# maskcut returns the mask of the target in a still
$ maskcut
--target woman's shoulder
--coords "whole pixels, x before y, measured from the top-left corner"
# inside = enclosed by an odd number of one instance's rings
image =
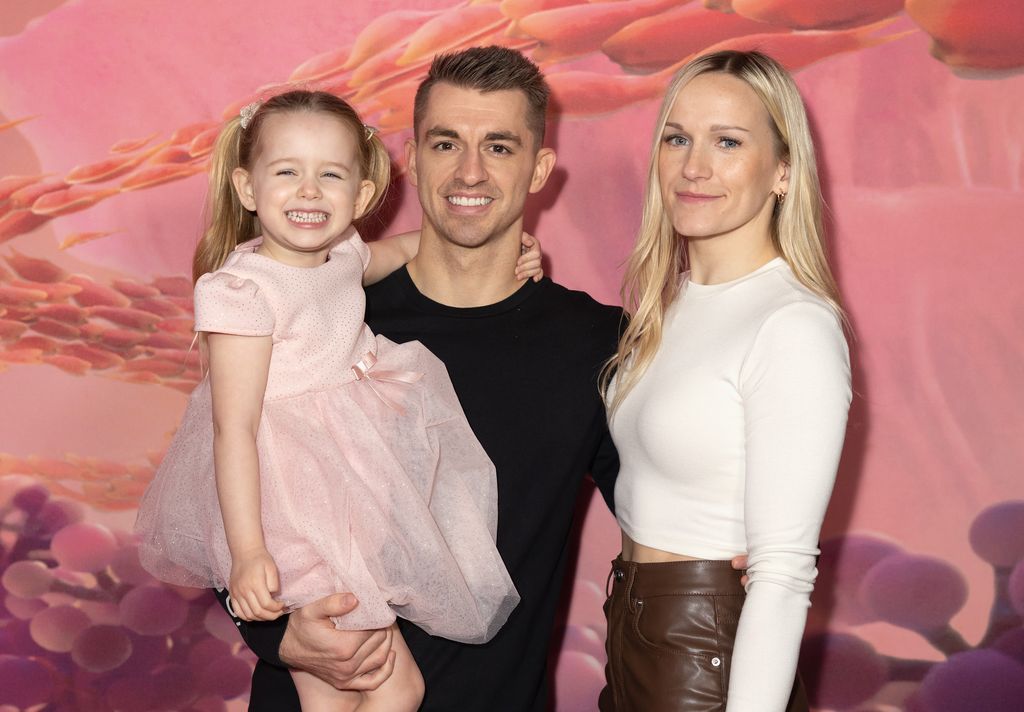
[[[828,314],[838,323],[839,319],[834,307],[823,297],[801,282],[788,263],[780,259],[773,269],[765,273],[764,279],[760,280],[762,289],[759,297],[762,320],[772,317],[795,318],[799,319],[801,314]]]

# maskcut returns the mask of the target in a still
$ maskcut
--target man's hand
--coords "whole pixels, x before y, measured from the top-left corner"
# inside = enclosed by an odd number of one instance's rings
[[[748,558],[746,554],[742,554],[735,557],[731,560],[731,567],[737,570],[746,570],[748,563]],[[746,586],[749,580],[749,578],[745,573],[741,578],[741,585]]]
[[[323,598],[292,613],[279,649],[280,658],[286,665],[311,673],[339,689],[362,691],[374,690],[391,676],[394,668],[395,652],[391,650],[392,644],[393,628],[373,630],[337,630],[331,620],[331,616],[341,616],[353,610],[358,604],[353,594],[341,593]]]

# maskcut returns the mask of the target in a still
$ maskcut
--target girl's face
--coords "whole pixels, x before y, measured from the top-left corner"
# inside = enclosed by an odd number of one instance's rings
[[[786,191],[788,183],[788,167],[779,157],[770,117],[755,92],[742,80],[726,73],[705,73],[694,78],[679,91],[669,113],[661,141],[658,162],[659,178],[664,206],[676,231],[691,241],[727,236],[744,240],[770,240],[770,225],[777,193]]]
[[[340,119],[325,113],[290,112],[272,114],[264,119],[255,157],[249,170],[237,168],[232,177],[242,205],[257,213],[262,230],[263,243],[258,251],[283,263],[295,266],[315,266],[324,262],[329,251],[350,229],[353,219],[360,217],[374,194],[374,184],[361,176],[356,141],[361,139]]]

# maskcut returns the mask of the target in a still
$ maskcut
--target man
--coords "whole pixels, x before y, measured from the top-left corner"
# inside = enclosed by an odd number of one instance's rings
[[[367,290],[367,321],[374,331],[401,343],[417,338],[445,363],[471,426],[497,468],[498,511],[497,545],[522,600],[495,639],[473,647],[430,636],[400,618],[401,630],[423,674],[426,688],[422,710],[473,712],[525,712],[547,708],[546,664],[567,557],[573,512],[581,482],[590,471],[609,505],[618,467],[597,385],[598,371],[616,347],[621,311],[545,280],[525,283],[512,277],[521,242],[524,205],[529,194],[541,191],[555,163],[555,153],[543,144],[548,87],[536,66],[516,51],[488,46],[436,58],[416,97],[413,138],[406,147],[410,181],[417,188],[424,215],[419,253],[407,266]],[[250,711],[300,709],[285,665],[307,670],[343,689],[375,689],[391,672],[390,633],[383,631],[337,631],[327,617],[344,615],[356,604],[348,594],[332,596],[269,624],[237,622],[245,640],[262,659],[254,675]]]

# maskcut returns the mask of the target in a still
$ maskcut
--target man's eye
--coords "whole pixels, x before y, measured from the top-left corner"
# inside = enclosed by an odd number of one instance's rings
[[[444,151],[454,150],[454,143],[447,141],[443,141],[439,142],[434,146],[435,150]]]
[[[491,147],[491,152],[501,155],[509,154],[512,152],[510,148],[504,145],[500,144],[496,144]]]

